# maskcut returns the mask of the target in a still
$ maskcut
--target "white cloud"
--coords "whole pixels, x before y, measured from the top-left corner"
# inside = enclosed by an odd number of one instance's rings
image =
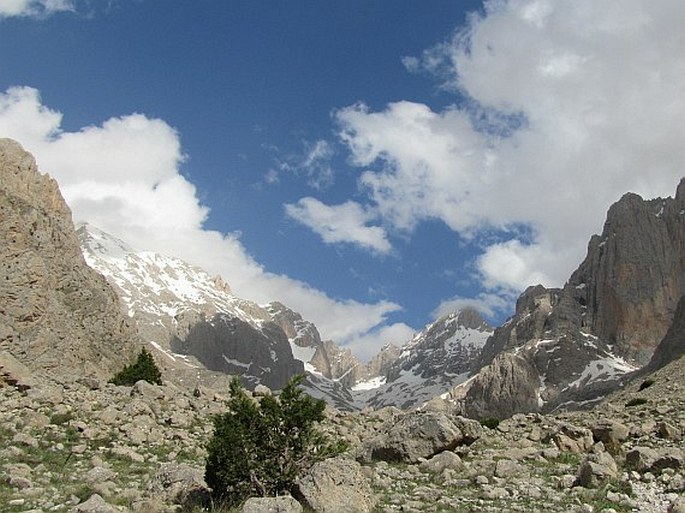
[[[324,140],[318,140],[314,142],[303,141],[303,152],[299,154],[291,154],[285,157],[279,157],[276,161],[280,170],[292,173],[298,176],[303,176],[306,180],[307,185],[317,190],[324,190],[332,186],[335,180],[335,173],[331,164],[331,160],[335,153],[331,144]],[[278,152],[278,148],[273,147],[272,150]]]
[[[286,212],[290,217],[310,228],[322,237],[323,241],[329,244],[336,243],[348,243],[383,254],[390,252],[392,247],[383,228],[376,226],[368,226],[369,222],[373,220],[373,216],[357,203],[351,201],[335,206],[327,206],[315,198],[308,197],[300,199],[296,204],[289,204],[285,206]]]
[[[3,0],[0,3],[0,18],[5,17],[19,16],[36,17],[44,17],[60,11],[74,11],[74,4],[72,0]]]
[[[180,257],[213,273],[221,273],[238,296],[261,302],[280,300],[317,324],[323,336],[344,344],[359,338],[385,322],[387,315],[400,307],[388,300],[373,304],[336,300],[302,282],[268,272],[251,257],[235,234],[224,234],[202,228],[209,210],[199,202],[195,187],[178,172],[184,159],[177,132],[163,121],[136,114],[110,119],[98,126],[88,126],[77,132],[64,132],[61,127],[62,114],[43,106],[37,90],[27,87],[14,87],[0,94],[0,136],[15,138],[34,155],[42,172],[47,172],[57,180],[76,221],[88,221],[137,247]]]
[[[672,195],[685,167],[682,142],[685,138],[685,38],[678,20],[685,19],[685,4],[679,0],[606,2],[591,0],[557,2],[545,0],[486,1],[484,16],[472,16],[467,27],[457,32],[452,41],[427,50],[421,58],[404,58],[408,70],[430,70],[447,81],[445,86],[464,95],[468,102],[439,112],[422,104],[398,101],[375,113],[363,105],[348,106],[337,113],[341,140],[347,145],[353,162],[363,170],[360,181],[367,196],[366,208],[377,212],[383,225],[409,231],[424,220],[439,219],[464,236],[477,238],[484,229],[511,229],[513,238],[521,225],[528,226],[533,238],[491,244],[476,262],[484,284],[492,290],[521,289],[536,282],[559,287],[583,258],[590,234],[600,231],[607,208],[629,190],[647,197]]]
[[[373,330],[357,338],[348,346],[357,357],[363,361],[368,361],[379,352],[384,345],[391,343],[399,347],[403,345],[415,335],[415,330],[403,323],[397,323],[387,326],[383,326]]]
[[[467,307],[475,308],[479,312],[485,317],[491,318],[495,317],[502,312],[508,310],[511,302],[516,299],[506,290],[501,290],[497,293],[481,293],[475,298],[460,297],[458,296],[441,302],[439,306],[431,313],[436,320],[445,315],[453,312],[462,310]]]

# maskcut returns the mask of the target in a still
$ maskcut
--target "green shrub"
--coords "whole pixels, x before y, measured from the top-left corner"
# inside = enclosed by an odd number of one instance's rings
[[[144,380],[152,384],[162,385],[161,373],[154,360],[150,352],[143,348],[137,358],[136,362],[131,365],[127,365],[109,381],[116,385],[127,386],[131,386],[140,380]]]
[[[650,378],[648,378],[641,383],[639,387],[639,391],[642,391],[649,387],[655,383],[655,380]]]
[[[636,397],[627,401],[625,406],[628,407],[637,406],[645,404],[648,402],[646,399],[640,397]]]
[[[494,417],[488,417],[480,420],[480,424],[490,429],[496,429],[501,421],[498,418]]]
[[[342,442],[334,443],[317,429],[315,423],[323,420],[325,405],[324,400],[316,400],[303,393],[299,386],[304,376],[297,376],[290,380],[278,398],[271,395],[264,396],[257,402],[246,393],[237,377],[230,384],[231,397],[228,402],[229,412],[214,417],[214,433],[207,446],[205,477],[207,484],[212,488],[215,499],[230,506],[239,504],[251,496],[270,496],[291,490],[296,479],[316,462],[340,453],[346,448]]]

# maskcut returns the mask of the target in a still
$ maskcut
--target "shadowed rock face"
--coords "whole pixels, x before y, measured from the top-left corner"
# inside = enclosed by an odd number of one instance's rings
[[[685,295],[680,300],[672,323],[666,335],[657,348],[649,364],[645,370],[649,372],[653,372],[661,368],[685,354]]]
[[[488,341],[473,371],[476,376],[464,396],[464,409],[472,415],[504,417],[516,412],[547,411],[564,405],[595,400],[617,383],[620,376],[647,364],[672,324],[680,318],[675,312],[683,294],[685,265],[685,178],[679,185],[674,198],[645,200],[634,194],[627,194],[609,209],[602,234],[591,237],[586,258],[562,289],[547,289],[538,285],[527,289],[518,300],[514,317],[497,330]],[[657,355],[666,362],[683,351],[673,334]],[[514,380],[512,372],[513,360],[502,361],[502,352],[514,353],[526,363],[518,361],[516,365],[525,367]]]
[[[8,351],[33,369],[47,370],[54,374],[68,375],[76,372],[108,378],[134,355],[136,335],[122,311],[119,300],[104,278],[86,265],[81,253],[69,210],[60,193],[56,182],[50,176],[39,174],[34,158],[17,143],[8,139],[0,140],[0,349]]]
[[[265,323],[260,332],[248,323],[235,317],[223,314],[215,314],[211,321],[199,320],[191,325],[183,340],[175,336],[171,341],[171,349],[176,353],[194,355],[207,369],[242,376],[249,389],[260,383],[275,389],[281,389],[293,375],[304,373],[303,363],[294,359],[287,337],[281,328],[274,323]]]

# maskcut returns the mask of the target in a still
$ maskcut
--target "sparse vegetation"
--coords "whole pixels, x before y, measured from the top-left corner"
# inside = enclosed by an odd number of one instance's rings
[[[500,421],[498,418],[494,417],[488,417],[480,420],[481,425],[482,425],[490,429],[496,429],[499,425]]]
[[[647,399],[639,397],[636,397],[626,402],[625,406],[627,407],[631,407],[643,405],[647,403]]]
[[[112,378],[110,382],[116,385],[127,386],[131,386],[140,380],[144,380],[152,384],[162,385],[161,373],[155,362],[153,357],[147,349],[143,348],[137,358],[136,362],[131,365],[127,365]]]
[[[233,380],[230,386],[231,397],[228,403],[229,411],[214,418],[214,434],[208,444],[205,477],[207,483],[212,489],[217,500],[229,506],[238,504],[250,497],[276,495],[291,490],[296,479],[314,463],[344,451],[343,443],[333,442],[317,429],[316,423],[324,419],[325,401],[316,400],[303,393],[299,386],[304,376],[296,376],[285,387],[278,398],[272,395],[266,395],[257,402],[249,396],[237,378]]]
[[[639,389],[639,391],[642,391],[651,386],[655,383],[655,380],[650,378],[645,380],[640,384]]]

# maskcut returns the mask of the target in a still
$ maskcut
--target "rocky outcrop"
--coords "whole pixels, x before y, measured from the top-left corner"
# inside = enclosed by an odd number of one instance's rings
[[[104,278],[85,264],[75,233],[70,211],[60,193],[56,182],[48,176],[39,173],[34,158],[13,140],[0,139],[0,280],[0,350],[5,350],[35,370],[43,370],[55,374],[86,374],[104,377],[110,376],[134,356],[137,337],[131,325],[122,312],[120,301]]]
[[[539,409],[538,393],[539,379],[536,371],[527,360],[508,352],[503,352],[488,366],[483,369],[468,390],[465,403],[465,412],[470,417],[479,419],[488,417],[505,418],[522,411],[527,412],[533,412]]]
[[[679,333],[683,333],[681,314],[676,315],[676,308],[683,295],[685,268],[685,178],[679,185],[674,198],[645,200],[634,194],[627,194],[609,209],[602,234],[593,236],[589,243],[587,256],[562,289],[547,289],[541,286],[530,287],[518,298],[515,316],[493,333],[473,370],[474,377],[463,390],[455,391],[455,396],[464,397],[464,410],[472,415],[508,416],[515,412],[550,411],[559,408],[587,407],[616,387],[624,376],[644,365],[655,355],[656,361],[668,361],[683,351]],[[671,333],[660,351],[656,350],[672,325]],[[514,362],[519,369],[519,377],[512,378]],[[517,357],[507,357],[505,366],[500,356],[506,352]]]

